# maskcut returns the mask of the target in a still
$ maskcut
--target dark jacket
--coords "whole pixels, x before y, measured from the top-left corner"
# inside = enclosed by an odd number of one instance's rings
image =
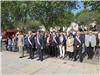
[[[33,46],[35,41],[34,40],[34,36],[32,36],[29,38],[31,43],[32,43],[32,47]],[[27,46],[31,46],[31,45],[28,40],[28,36],[25,40],[25,42]]]
[[[60,35],[59,37],[59,40],[58,41],[59,45],[64,45],[65,47],[66,43],[66,39],[64,35],[63,37],[63,41],[61,43],[60,39]]]
[[[82,45],[84,42],[84,40],[82,36],[80,34],[79,38],[81,42],[81,44],[76,38],[75,36],[74,41],[74,47],[75,49],[79,48],[82,49]],[[79,47],[76,46],[79,45]]]
[[[38,45],[37,39],[37,35],[35,38],[35,43],[36,47],[43,47],[44,45],[44,41],[43,36],[40,35],[39,39],[38,37],[40,45],[39,43]]]
[[[54,42],[53,38],[52,36],[50,41],[52,46],[54,46],[58,45],[57,38],[58,37],[55,37],[55,41]]]

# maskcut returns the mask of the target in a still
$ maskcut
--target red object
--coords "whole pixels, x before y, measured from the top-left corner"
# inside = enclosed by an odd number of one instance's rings
[[[3,39],[12,38],[12,35],[15,35],[17,31],[16,29],[8,29],[3,36]]]

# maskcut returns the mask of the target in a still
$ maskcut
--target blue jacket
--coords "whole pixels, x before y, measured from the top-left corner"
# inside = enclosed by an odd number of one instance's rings
[[[25,42],[27,46],[31,46],[31,45],[28,40],[28,37],[26,37]],[[30,40],[32,44],[33,45],[34,45],[34,41],[35,43],[34,38],[32,35],[30,38]]]

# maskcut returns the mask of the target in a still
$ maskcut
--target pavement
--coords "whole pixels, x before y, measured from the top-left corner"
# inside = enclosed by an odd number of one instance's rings
[[[84,60],[81,64],[79,61],[73,62],[75,61],[68,60],[66,57],[63,61],[63,59],[56,58],[54,57],[50,58],[46,58],[45,56],[45,60],[41,62],[42,61],[37,61],[37,56],[35,56],[36,58],[32,60],[30,59],[28,59],[28,54],[25,54],[26,57],[22,58],[19,58],[20,54],[21,53],[16,52],[4,51],[2,51],[2,54],[0,51],[1,59],[2,57],[1,62],[2,60],[1,64],[2,74],[0,74],[1,75],[54,75],[52,74],[57,75],[67,75],[71,74],[72,75],[76,74],[77,75],[77,74],[82,75],[100,75],[100,68],[99,57],[97,56],[93,56],[95,57],[91,60],[87,60],[87,58],[86,56]]]

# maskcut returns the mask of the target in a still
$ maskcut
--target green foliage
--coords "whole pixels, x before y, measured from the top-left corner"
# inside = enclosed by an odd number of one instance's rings
[[[99,24],[100,24],[100,11],[96,10],[98,11],[93,11],[93,17],[95,21]]]
[[[85,9],[83,10],[82,10],[75,15],[75,18],[78,18],[81,14],[86,13],[90,12],[88,11],[90,10]]]
[[[59,26],[68,25],[71,21],[73,17],[73,14],[71,12],[72,9],[76,7],[77,2],[73,1],[2,1],[1,4],[1,16],[2,20],[1,25],[2,23],[2,28],[5,29],[12,27],[12,28],[15,27],[20,27],[18,26],[26,27],[24,26],[28,27],[27,26],[29,27],[39,25],[44,25],[46,27],[54,26],[59,25]],[[34,23],[35,24],[30,24],[30,23]],[[38,22],[40,23],[37,23]]]
[[[83,2],[85,6],[85,8],[90,7],[91,7],[91,10],[95,11],[96,10],[100,11],[100,1],[83,1]]]
[[[81,24],[85,24],[85,25],[90,23],[94,21],[94,20],[98,23],[100,23],[100,12],[98,11],[89,11],[83,10],[79,12],[79,14],[78,12],[76,16],[77,22],[78,20]]]
[[[99,22],[100,24],[100,2],[98,1],[83,1],[84,5],[86,9],[82,10],[74,16],[75,15],[71,12],[73,8],[74,9],[78,6],[77,1],[1,1],[1,21],[2,29],[15,28],[15,27],[24,28],[24,27],[29,28],[33,28],[37,26],[43,25],[47,28],[55,26],[69,26],[72,21],[75,21],[80,22],[80,23],[85,25],[93,21],[94,20],[96,20],[98,24]],[[91,7],[90,8],[90,9],[87,8]]]
[[[88,24],[94,20],[98,23],[100,24],[100,1],[83,1],[85,8],[86,9],[82,10],[78,13],[77,13],[75,17],[77,20],[78,21],[82,24],[86,24],[84,25]]]
[[[77,13],[75,17],[78,22],[80,22],[80,24],[86,24],[90,23],[93,18],[93,13],[88,10],[82,10],[78,13]]]

